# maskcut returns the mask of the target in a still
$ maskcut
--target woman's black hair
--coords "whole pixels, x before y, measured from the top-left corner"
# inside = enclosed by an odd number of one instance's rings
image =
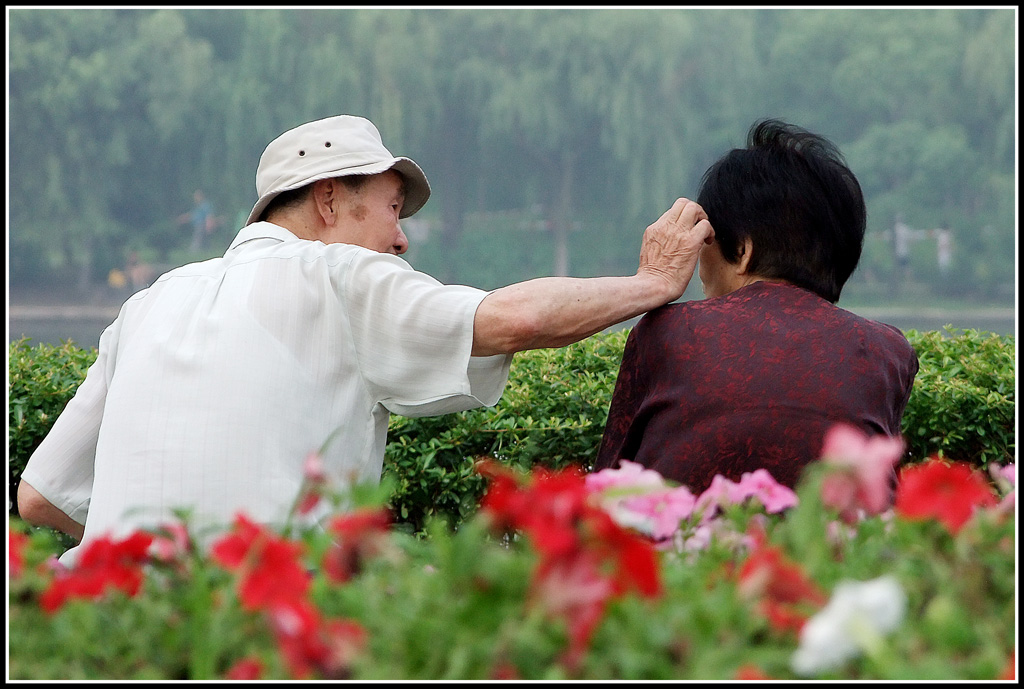
[[[837,147],[827,139],[780,120],[768,119],[757,122],[749,130],[746,149],[732,149],[705,172],[697,200],[709,217],[724,259],[732,263],[739,261],[739,248],[748,237],[754,246],[747,271],[760,277],[782,279],[814,292],[833,303],[839,300],[840,292],[860,260],[866,225],[866,209],[860,185]]]

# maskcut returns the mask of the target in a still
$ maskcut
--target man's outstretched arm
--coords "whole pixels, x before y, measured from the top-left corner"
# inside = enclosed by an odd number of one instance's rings
[[[513,284],[496,290],[487,295],[478,307],[474,324],[473,356],[507,354],[529,349],[565,346],[679,298],[685,290],[695,270],[701,247],[715,235],[703,210],[696,202],[681,198],[645,231],[641,247],[639,268],[634,276],[584,278],[544,277]]]

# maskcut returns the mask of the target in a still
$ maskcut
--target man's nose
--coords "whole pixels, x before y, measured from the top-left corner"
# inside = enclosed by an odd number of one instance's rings
[[[395,242],[393,246],[397,255],[405,254],[409,247],[409,242],[406,235],[402,230],[400,226],[397,226],[398,233],[395,239]]]

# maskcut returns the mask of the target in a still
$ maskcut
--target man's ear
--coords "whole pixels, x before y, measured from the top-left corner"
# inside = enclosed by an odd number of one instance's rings
[[[748,271],[748,267],[752,259],[754,249],[752,239],[748,236],[743,241],[739,249],[739,259],[736,268],[738,274],[746,274]]]
[[[336,221],[340,201],[338,193],[338,186],[333,179],[328,178],[316,181],[313,185],[312,193],[316,210],[323,220],[326,225],[332,225]]]

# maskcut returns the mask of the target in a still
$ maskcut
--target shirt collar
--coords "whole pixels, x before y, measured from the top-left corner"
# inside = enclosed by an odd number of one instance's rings
[[[258,239],[274,239],[280,242],[295,241],[299,239],[293,233],[282,227],[266,221],[261,221],[246,226],[241,229],[231,243],[228,249],[229,252],[237,248],[247,242]]]

